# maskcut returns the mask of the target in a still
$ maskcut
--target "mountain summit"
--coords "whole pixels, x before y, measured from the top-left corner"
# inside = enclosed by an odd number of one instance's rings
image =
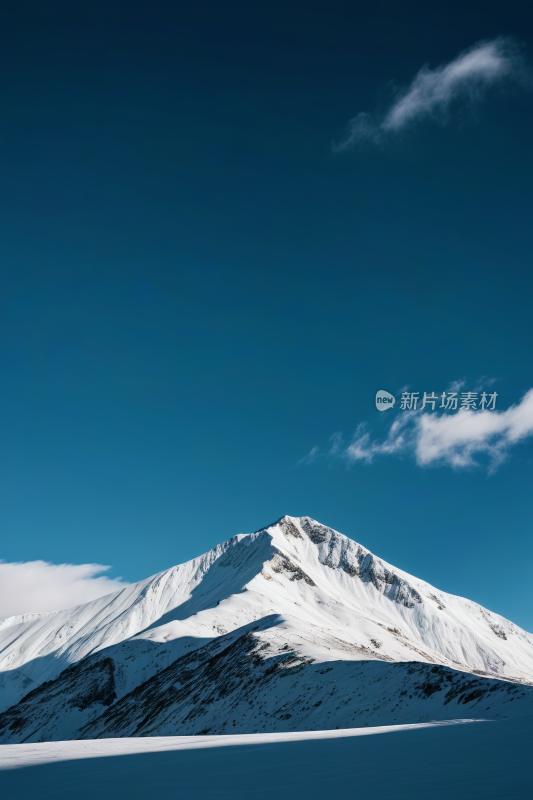
[[[13,742],[108,736],[305,729],[441,719],[470,715],[507,716],[533,712],[533,637],[509,621],[468,600],[445,593],[381,560],[361,545],[308,517],[286,517],[249,535],[237,535],[202,556],[76,609],[7,619],[0,623],[0,688],[5,712],[0,715],[0,740]]]

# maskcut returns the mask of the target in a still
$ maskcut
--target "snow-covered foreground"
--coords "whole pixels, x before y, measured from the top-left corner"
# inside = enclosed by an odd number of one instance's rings
[[[342,797],[405,800],[419,798],[466,800],[528,798],[533,794],[531,751],[533,744],[533,717],[491,722],[468,721],[304,733],[117,739],[0,746],[0,791],[4,797],[69,799],[120,798],[172,797],[181,800],[267,800],[289,800]]]

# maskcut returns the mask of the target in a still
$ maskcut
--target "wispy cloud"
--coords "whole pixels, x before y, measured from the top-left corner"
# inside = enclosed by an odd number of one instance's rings
[[[308,454],[304,457],[298,461],[298,465],[301,464],[309,464],[313,462],[317,457],[319,453],[319,446],[314,446]]]
[[[461,379],[453,381],[452,381],[447,388],[448,393],[449,392],[453,392],[458,393],[466,384],[466,379]]]
[[[390,427],[388,435],[384,440],[372,439],[371,433],[367,429],[366,423],[360,423],[351,444],[341,453],[349,462],[362,461],[370,464],[376,456],[398,454],[406,451],[411,446],[412,436],[412,419],[416,412],[412,411],[406,411],[396,418]]]
[[[359,461],[370,463],[377,457],[385,455],[414,456],[419,466],[444,465],[457,469],[486,466],[491,473],[506,459],[512,447],[533,435],[533,389],[529,389],[519,403],[503,411],[497,411],[461,409],[455,414],[440,414],[405,411],[395,418],[384,440],[373,439],[365,424],[359,426],[351,443],[340,453],[350,464]]]
[[[341,432],[335,432],[329,439],[331,446],[329,452],[330,456],[338,454],[342,447],[343,443],[343,437]]]
[[[341,141],[332,147],[335,152],[347,151],[363,141],[378,143],[398,134],[425,119],[433,119],[443,123],[448,119],[451,109],[460,103],[470,108],[475,107],[484,97],[491,87],[522,78],[525,74],[522,56],[516,43],[507,38],[498,38],[491,41],[478,43],[468,50],[458,55],[455,59],[432,70],[425,66],[421,69],[407,88],[397,90],[393,102],[380,114],[360,113],[349,122],[347,133]]]
[[[83,564],[79,565],[65,564],[56,565],[39,560],[30,562],[0,562],[0,620],[7,617],[26,613],[52,611],[67,608],[88,602],[129,585],[120,579],[112,579],[100,574],[110,568],[97,564]]]
[[[490,377],[486,376],[482,376],[479,380],[477,384],[474,386],[473,391],[478,393],[493,386],[497,381],[501,380],[501,378]]]

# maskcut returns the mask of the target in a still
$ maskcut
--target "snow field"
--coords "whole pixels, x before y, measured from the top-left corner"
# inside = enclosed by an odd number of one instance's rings
[[[90,800],[144,799],[169,797],[179,800],[283,800],[325,800],[331,798],[371,798],[378,800],[511,800],[533,796],[533,772],[530,755],[533,742],[533,717],[493,722],[477,722],[462,720],[446,723],[302,733],[94,740],[26,745],[5,745],[0,747],[0,791],[3,796],[27,800]]]

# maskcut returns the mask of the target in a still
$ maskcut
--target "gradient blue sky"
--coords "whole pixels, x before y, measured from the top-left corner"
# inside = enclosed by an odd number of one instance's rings
[[[327,455],[329,436],[341,431],[347,444],[363,421],[375,437],[385,436],[390,420],[373,406],[376,389],[442,391],[457,379],[472,389],[483,376],[494,377],[501,411],[516,403],[533,386],[531,317],[532,278],[533,94],[525,79],[493,86],[474,109],[461,100],[452,105],[446,124],[423,118],[396,137],[333,154],[332,147],[357,113],[386,107],[395,86],[407,86],[425,64],[434,69],[480,41],[513,36],[529,64],[533,53],[533,13],[523,1],[432,4],[417,2],[224,2],[31,2],[21,1],[3,14],[0,46],[2,117],[0,129],[0,522],[2,560],[110,564],[111,573],[132,582],[197,555],[236,533],[253,531],[285,514],[309,515],[347,534],[395,565],[453,593],[467,596],[533,631],[531,599],[533,439],[512,446],[504,463],[491,475],[484,466],[459,471],[443,463],[422,469],[410,452],[353,464]],[[321,452],[311,463],[299,463],[314,446]]]

